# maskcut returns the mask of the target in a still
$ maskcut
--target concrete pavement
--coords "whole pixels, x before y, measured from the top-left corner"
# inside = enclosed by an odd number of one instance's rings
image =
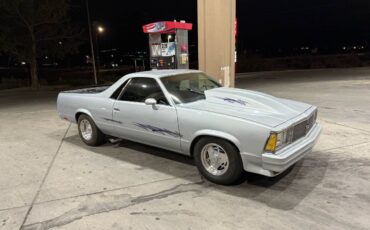
[[[370,225],[370,121],[370,68],[358,69],[275,72],[260,73],[252,77],[240,76],[237,80],[237,87],[257,90],[278,96],[308,102],[319,106],[319,120],[323,126],[323,133],[314,151],[288,172],[274,179],[248,173],[243,184],[228,187],[216,185],[203,180],[199,175],[191,159],[177,154],[127,141],[96,147],[88,147],[79,140],[76,127],[59,119],[55,110],[56,92],[51,90],[36,93],[27,91],[12,91],[0,92],[0,229],[211,229],[368,229]]]

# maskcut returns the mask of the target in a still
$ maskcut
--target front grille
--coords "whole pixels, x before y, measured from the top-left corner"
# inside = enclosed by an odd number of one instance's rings
[[[316,111],[312,113],[308,119],[304,120],[297,124],[293,127],[293,133],[292,142],[301,138],[305,136],[311,129],[315,123],[316,119]]]
[[[299,139],[304,136],[306,135],[306,129],[307,121],[308,120],[304,121],[294,126],[293,131],[293,137],[292,141],[294,142],[295,140]]]

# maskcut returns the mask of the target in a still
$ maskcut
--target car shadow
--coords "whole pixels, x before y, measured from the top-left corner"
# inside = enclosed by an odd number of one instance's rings
[[[88,150],[94,153],[114,158],[127,163],[133,164],[137,166],[136,170],[150,169],[176,177],[184,178],[201,186],[200,190],[215,190],[229,195],[236,196],[258,202],[263,203],[272,208],[283,210],[290,210],[297,206],[304,198],[308,196],[323,179],[328,166],[328,159],[315,157],[315,152],[307,156],[285,172],[273,178],[271,178],[247,172],[239,183],[229,186],[217,185],[202,179],[196,168],[192,158],[169,151],[125,140],[121,140],[114,143],[107,143],[98,147],[91,147],[87,146],[79,139],[78,135],[65,137],[64,141]],[[202,181],[204,183],[196,183]]]

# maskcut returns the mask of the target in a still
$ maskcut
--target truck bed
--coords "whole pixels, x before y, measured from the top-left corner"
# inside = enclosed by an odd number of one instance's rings
[[[87,94],[91,94],[100,93],[107,89],[108,88],[110,87],[108,86],[102,86],[100,87],[86,88],[82,89],[72,90],[67,91],[63,91],[63,93],[70,93]]]

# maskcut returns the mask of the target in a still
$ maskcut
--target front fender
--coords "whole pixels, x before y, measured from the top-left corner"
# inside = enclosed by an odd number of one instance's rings
[[[241,148],[240,141],[234,136],[228,133],[220,131],[207,129],[203,129],[196,132],[194,134],[191,138],[189,149],[189,153],[191,153],[191,148],[192,148],[194,143],[193,143],[198,137],[203,136],[211,136],[221,138],[229,141],[235,145],[240,151]]]

